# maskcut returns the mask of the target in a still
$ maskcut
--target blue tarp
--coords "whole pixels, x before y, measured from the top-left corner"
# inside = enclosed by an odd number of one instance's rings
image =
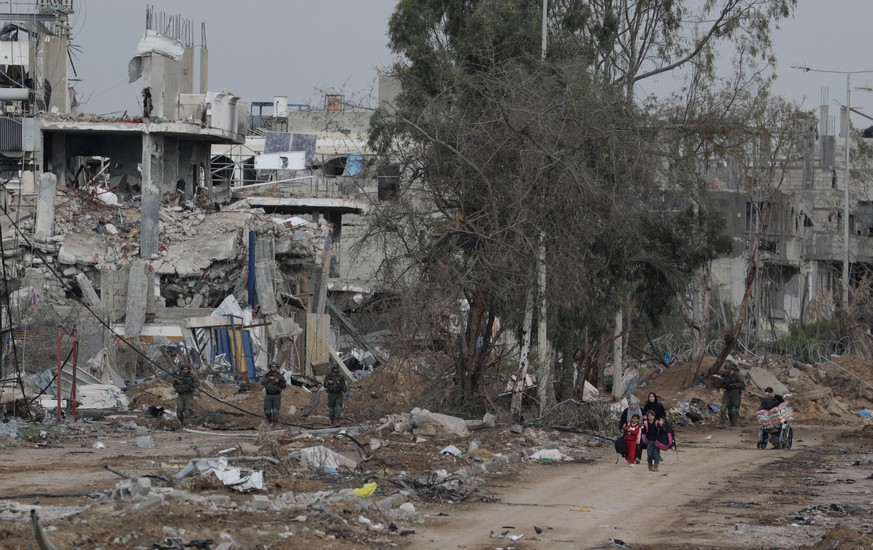
[[[345,165],[343,176],[356,176],[362,172],[363,168],[363,156],[359,153],[355,152],[348,156]]]

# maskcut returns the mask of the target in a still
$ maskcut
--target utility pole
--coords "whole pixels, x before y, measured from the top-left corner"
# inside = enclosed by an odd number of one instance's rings
[[[842,297],[844,311],[848,308],[850,279],[850,239],[849,223],[850,217],[850,144],[851,78],[852,74],[864,74],[873,73],[873,70],[843,71],[811,68],[804,65],[792,65],[792,68],[801,70],[805,72],[815,72],[837,74],[844,74],[846,78],[846,99],[844,125],[845,136],[844,165],[845,174],[844,179],[843,226],[843,242]]]
[[[538,320],[537,343],[539,370],[537,392],[540,416],[548,412],[553,406],[555,402],[554,383],[554,368],[550,360],[547,325],[546,278],[546,263],[545,232],[540,231],[538,247],[537,268],[537,280],[539,307]],[[547,20],[548,0],[543,0],[541,58],[545,62],[547,51]]]

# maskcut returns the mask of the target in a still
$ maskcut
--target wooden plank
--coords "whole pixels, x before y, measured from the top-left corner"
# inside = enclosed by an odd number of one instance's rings
[[[337,365],[339,366],[340,370],[349,383],[353,383],[355,380],[351,372],[347,368],[344,364],[342,360],[338,355],[336,351],[329,347],[330,356]],[[325,342],[326,346],[328,344]]]
[[[329,347],[327,343],[329,339],[330,317],[326,314],[306,313],[306,348],[305,353],[307,369],[314,365],[328,364],[330,359]],[[310,371],[307,375],[311,375]]]

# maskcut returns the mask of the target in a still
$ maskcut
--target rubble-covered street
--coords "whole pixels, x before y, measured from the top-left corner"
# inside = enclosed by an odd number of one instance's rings
[[[266,77],[311,85],[301,53],[341,81],[340,68],[326,59],[325,32],[306,44],[294,43],[301,29],[330,28],[347,58],[367,30],[353,10],[374,11],[373,3],[348,3],[319,21],[290,3],[260,7],[255,39],[237,39],[242,3],[200,2],[194,11],[223,19],[211,58],[205,24],[146,5],[143,34],[130,32],[126,2],[91,10],[72,0],[13,2],[0,9],[0,422],[0,550],[517,549],[680,549],[691,548],[861,550],[873,539],[873,346],[869,256],[873,255],[873,209],[861,182],[838,181],[836,160],[845,153],[845,178],[850,177],[850,149],[873,134],[850,129],[851,108],[839,136],[822,104],[818,119],[770,95],[766,73],[718,84],[737,96],[721,114],[725,94],[705,85],[721,41],[770,64],[769,26],[790,15],[792,2],[704,3],[692,18],[681,0],[630,14],[636,4],[536,2],[396,2],[382,34],[397,60],[377,70],[364,96],[328,84],[303,103]],[[687,109],[651,98],[638,106],[636,80],[695,66]],[[124,64],[80,48],[88,20],[112,19],[102,47],[130,51]],[[99,74],[119,83],[97,90],[76,67],[80,54],[100,58]],[[645,417],[652,461],[617,449],[643,442],[633,417]],[[114,91],[136,102],[90,113],[91,100]],[[616,13],[648,27],[638,49]],[[243,98],[228,87],[252,84],[260,95]],[[542,15],[542,51],[530,39]],[[664,407],[642,408],[652,391]],[[282,51],[293,53],[291,63],[275,63]],[[717,16],[708,35],[697,26]],[[664,436],[663,462],[653,453]]]
[[[718,406],[719,392],[702,386],[677,392],[685,366],[638,373],[647,382],[634,393],[657,392],[672,411],[677,427],[678,453],[666,451],[662,471],[629,470],[612,449],[611,434],[563,427],[521,427],[502,417],[464,420],[408,407],[407,397],[425,404],[433,383],[409,375],[413,368],[404,364],[407,395],[382,389],[399,367],[390,363],[351,386],[341,427],[329,427],[320,393],[292,385],[284,393],[280,424],[267,424],[257,415],[263,391],[208,381],[205,389],[222,401],[197,396],[197,417],[184,429],[175,418],[152,416],[158,406],[172,412],[175,396],[167,381],[157,380],[127,389],[130,409],[101,417],[30,422],[13,418],[1,426],[4,457],[0,494],[4,548],[28,548],[34,544],[29,510],[35,510],[45,537],[58,548],[387,548],[501,548],[593,548],[619,540],[634,548],[671,548],[687,544],[733,548],[810,548],[840,524],[841,548],[858,548],[859,535],[870,536],[868,484],[873,466],[873,433],[867,419],[871,388],[850,382],[873,371],[873,362],[837,357],[833,365],[802,365],[781,357],[736,359],[749,383],[740,429],[719,430],[715,418],[683,422],[678,412],[692,400]],[[755,377],[772,377],[787,386],[796,415],[794,448],[756,450]],[[592,404],[577,404],[578,415]],[[636,513],[654,501],[647,514]]]

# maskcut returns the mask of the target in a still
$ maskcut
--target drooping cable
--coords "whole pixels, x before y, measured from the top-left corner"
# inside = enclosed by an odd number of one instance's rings
[[[157,369],[174,378],[180,378],[177,374],[157,363],[131,342],[126,337],[119,334],[75,292],[56,270],[39,249],[34,246],[21,229],[10,217],[5,204],[0,204],[0,208],[18,234],[36,255],[42,260],[43,264],[60,283],[62,288],[68,292],[83,307],[107,330],[119,341],[123,343],[131,349],[140,357]],[[213,394],[202,389],[198,389],[198,392],[226,406],[248,415],[259,418],[266,418],[265,415],[252,412],[228,402]],[[285,422],[279,422],[284,425],[305,428],[307,426]],[[6,278],[4,272],[4,286],[6,283]],[[0,235],[0,243],[2,243],[2,235]]]
[[[11,336],[11,342],[13,353],[13,361],[16,373],[16,377],[23,397],[25,396],[25,391],[19,358],[13,330],[12,316],[12,312],[6,267],[5,251],[3,241],[4,237],[3,234],[2,223],[0,223],[0,262],[2,262],[3,287],[4,297]],[[2,205],[4,213],[13,225],[15,225],[9,217],[6,208],[5,204]],[[25,418],[30,418],[32,415],[28,406],[25,411]],[[15,407],[15,402],[12,406]]]

